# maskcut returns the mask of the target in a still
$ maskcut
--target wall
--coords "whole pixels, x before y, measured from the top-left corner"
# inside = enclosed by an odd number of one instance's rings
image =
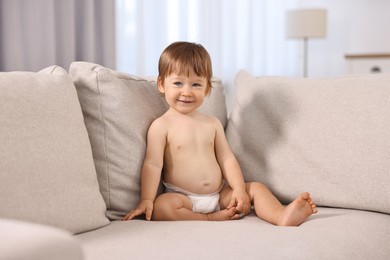
[[[370,53],[381,53],[385,52],[390,53],[390,0],[301,0],[297,2],[299,8],[325,8],[328,12],[328,36],[324,39],[314,39],[309,41],[309,59],[308,64],[309,72],[309,77],[335,76],[347,73],[347,62],[344,58],[345,54]],[[302,52],[299,52],[297,57],[297,66],[302,66]],[[298,43],[297,47],[302,47]]]

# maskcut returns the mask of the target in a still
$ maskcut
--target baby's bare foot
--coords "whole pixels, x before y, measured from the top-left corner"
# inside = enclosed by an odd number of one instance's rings
[[[207,213],[208,220],[213,221],[221,221],[237,219],[239,218],[239,215],[238,215],[235,207],[232,207],[232,208],[219,211],[208,214]]]
[[[284,211],[280,217],[280,222],[279,220],[278,225],[283,226],[298,226],[303,222],[310,216],[318,212],[316,206],[313,202],[308,192],[304,192],[299,196],[284,209]]]

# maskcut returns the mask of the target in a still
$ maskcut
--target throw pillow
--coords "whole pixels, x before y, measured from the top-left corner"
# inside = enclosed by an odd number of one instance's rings
[[[140,77],[112,70],[96,64],[85,62],[73,62],[70,67],[70,74],[74,81],[79,97],[90,139],[101,192],[107,205],[107,216],[112,220],[120,219],[138,204],[140,196],[140,173],[145,154],[146,144],[146,137],[148,129],[153,120],[165,113],[168,107],[164,98],[158,91],[155,80]],[[214,81],[212,93],[206,101],[202,110],[207,113],[218,116],[223,123],[227,123],[225,101],[221,81]]]
[[[87,231],[107,225],[109,221],[105,216],[105,205],[100,193],[93,161],[91,148],[74,84],[65,70],[57,66],[52,66],[37,73],[31,72],[0,72],[0,184],[0,217],[41,223],[65,229],[73,233],[78,233]]]
[[[227,125],[227,138],[240,163],[246,181],[259,181],[265,183],[279,199],[288,203],[303,191],[309,191],[318,205],[362,209],[390,213],[390,190],[388,186],[390,182],[390,137],[389,133],[390,119],[390,74],[364,75],[352,75],[321,79],[272,77],[254,77],[245,71],[240,71],[236,77],[236,101]]]

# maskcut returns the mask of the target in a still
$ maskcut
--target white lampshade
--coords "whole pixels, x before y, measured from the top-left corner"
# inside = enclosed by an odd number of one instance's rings
[[[291,10],[287,12],[286,27],[286,34],[288,38],[322,38],[326,36],[327,27],[326,16],[327,15],[326,10],[322,9],[300,9],[298,10]]]

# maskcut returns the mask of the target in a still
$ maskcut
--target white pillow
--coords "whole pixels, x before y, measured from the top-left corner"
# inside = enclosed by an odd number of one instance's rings
[[[300,192],[309,191],[318,205],[361,209],[390,213],[390,83],[390,74],[364,75],[355,75],[318,79],[306,79],[275,77],[264,77],[256,78],[243,70],[236,75],[236,101],[227,128],[227,138],[240,163],[246,181],[260,181],[268,185],[278,198],[286,202],[292,201]]]
[[[148,129],[153,120],[162,115],[168,108],[165,98],[159,93],[155,81],[115,71],[96,64],[85,62],[73,62],[70,67],[70,74],[73,79],[77,89],[92,147],[101,192],[107,205],[107,216],[113,220],[120,219],[130,210],[135,208],[139,201],[140,196],[140,173],[145,154],[146,144],[146,137]],[[219,81],[215,81],[211,96],[207,100],[202,111],[219,117],[223,123],[227,123],[226,108],[222,85]]]
[[[80,233],[107,225],[109,221],[105,216],[105,204],[100,194],[89,141],[76,91],[73,83],[64,69],[56,66],[52,66],[37,73],[31,72],[18,72],[0,73],[0,203],[0,217],[36,222],[66,229],[74,233]]]

